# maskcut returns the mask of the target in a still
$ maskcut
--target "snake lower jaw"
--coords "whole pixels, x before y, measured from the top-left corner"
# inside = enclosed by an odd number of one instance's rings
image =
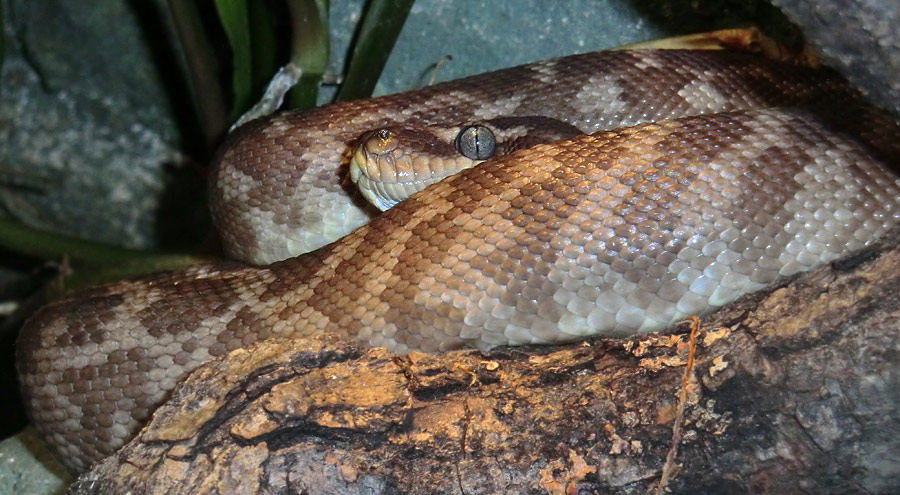
[[[403,181],[399,171],[393,174],[386,174],[380,168],[380,180],[374,177],[368,172],[378,166],[375,157],[367,157],[362,151],[357,151],[352,157],[349,169],[350,178],[365,199],[382,211],[386,211],[402,201],[425,188],[461,171],[472,167],[482,162],[460,165],[443,173],[431,171],[430,176],[426,178],[421,178],[415,173],[416,179]]]

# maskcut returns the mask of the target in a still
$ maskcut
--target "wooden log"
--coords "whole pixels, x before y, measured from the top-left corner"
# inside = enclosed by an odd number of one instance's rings
[[[266,342],[207,364],[194,372],[133,442],[80,478],[72,492],[153,494],[240,493],[376,494],[403,493],[511,494],[642,493],[886,493],[900,482],[900,239],[900,229],[871,249],[746,297],[704,319],[692,354],[687,324],[668,334],[651,334],[628,339],[603,339],[562,347],[503,348],[487,353],[464,351],[435,355],[392,356],[383,349],[362,349],[324,337],[302,342]],[[695,360],[686,375],[689,354]]]

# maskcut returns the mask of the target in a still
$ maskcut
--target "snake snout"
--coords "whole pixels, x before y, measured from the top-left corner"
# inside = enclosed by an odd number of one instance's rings
[[[350,165],[350,178],[357,186],[364,197],[382,211],[386,210],[415,193],[440,180],[478,163],[461,155],[451,149],[447,150],[444,142],[432,135],[418,130],[396,129],[379,129],[364,133],[358,140],[353,152]]]

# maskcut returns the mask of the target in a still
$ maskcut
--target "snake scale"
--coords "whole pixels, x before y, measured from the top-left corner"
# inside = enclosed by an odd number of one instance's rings
[[[864,105],[832,72],[796,67],[743,54],[669,51],[665,52],[605,52],[568,57],[472,77],[406,93],[275,116],[245,125],[227,142],[212,172],[212,210],[232,255],[261,264],[313,248],[311,253],[259,268],[236,263],[200,267],[95,288],[45,306],[28,322],[19,339],[17,363],[31,419],[67,467],[78,472],[122,445],[187,373],[208,359],[261,340],[329,332],[398,352],[568,342],[592,335],[618,336],[661,329],[680,316],[704,313],[784,276],[808,269],[866,245],[900,221],[900,183],[889,170],[900,161],[900,129],[890,118]],[[494,158],[425,189],[334,243],[315,248],[366,220],[369,213],[342,181],[355,139],[366,130],[389,126],[409,127],[541,114],[590,133]],[[340,213],[337,227],[322,224],[322,218]],[[377,151],[362,147],[355,152],[362,161]],[[296,232],[305,222],[312,224],[309,239]],[[293,205],[299,197],[313,206]]]

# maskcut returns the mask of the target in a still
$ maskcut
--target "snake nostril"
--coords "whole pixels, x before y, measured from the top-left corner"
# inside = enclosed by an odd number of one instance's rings
[[[379,154],[389,151],[395,148],[397,144],[394,132],[386,128],[382,128],[365,134],[360,138],[362,145],[362,149],[370,153]]]

